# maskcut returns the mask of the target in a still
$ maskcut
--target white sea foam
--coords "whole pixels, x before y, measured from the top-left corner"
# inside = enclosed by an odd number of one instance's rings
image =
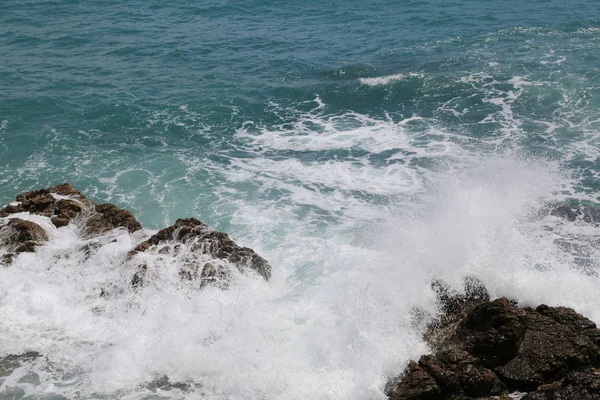
[[[429,287],[432,278],[443,278],[458,289],[464,275],[480,276],[494,296],[507,295],[531,306],[542,302],[571,306],[600,323],[597,268],[600,252],[592,245],[599,239],[595,228],[542,215],[545,204],[575,196],[573,180],[556,162],[523,156],[507,145],[503,151],[486,147],[498,137],[465,139],[444,129],[434,118],[375,118],[357,113],[327,116],[323,102],[317,98],[311,112],[298,112],[292,123],[268,127],[249,121],[235,134],[252,156],[240,157],[227,151],[217,154],[228,162],[222,163],[183,150],[168,160],[177,172],[152,170],[144,164],[100,177],[107,188],[96,193],[131,202],[131,195],[118,197],[119,180],[141,173],[157,201],[166,207],[183,195],[174,188],[177,181],[218,190],[197,189],[190,195],[211,197],[213,220],[228,219],[233,237],[241,244],[254,248],[271,262],[274,276],[268,283],[254,276],[237,275],[229,290],[201,289],[178,278],[179,259],[164,255],[145,256],[149,274],[145,286],[136,291],[129,286],[138,262],[126,260],[126,253],[150,231],[132,235],[118,230],[94,240],[82,238],[75,227],[53,228],[47,218],[24,215],[52,230],[51,239],[34,253],[19,255],[12,266],[0,269],[0,355],[36,350],[44,357],[17,370],[0,385],[0,393],[15,385],[30,393],[51,392],[70,397],[143,399],[155,394],[169,398],[242,399],[384,399],[383,386],[389,377],[400,372],[408,360],[428,351],[410,317],[416,308],[435,314],[435,298]],[[497,109],[481,122],[501,125],[500,140],[509,145],[522,138],[523,117],[514,105],[539,82],[525,76],[499,81],[492,75],[473,74],[463,79]],[[561,116],[576,127],[585,126],[586,142],[567,145],[564,152],[586,151],[594,155],[593,118],[577,124],[570,101]],[[567,240],[588,245],[590,264],[583,268],[559,242]],[[153,389],[151,382],[163,377],[192,385],[186,393],[174,388]],[[28,176],[44,158],[32,158],[22,176]],[[87,256],[83,247],[98,243],[98,250]],[[560,129],[566,122],[553,120],[547,129]],[[465,115],[464,109],[455,109],[457,118]],[[166,124],[179,124],[168,115]],[[28,374],[38,375],[39,384]]]
[[[411,72],[413,73],[402,74],[402,73],[378,77],[363,78],[359,78],[359,82],[364,85],[373,86],[387,85],[388,84],[395,81],[400,81],[405,79],[408,77],[415,77],[419,78],[424,76],[422,75],[424,74],[418,73]]]
[[[13,266],[0,270],[2,338],[0,354],[36,349],[48,358],[29,368],[41,377],[47,390],[69,397],[76,389],[84,398],[103,393],[118,397],[143,398],[151,392],[142,385],[166,374],[172,382],[195,382],[200,385],[186,395],[174,389],[160,393],[173,398],[198,398],[383,399],[382,389],[387,377],[401,370],[406,361],[427,349],[412,324],[411,311],[416,306],[435,313],[434,297],[428,286],[433,277],[443,277],[458,288],[462,276],[473,274],[482,278],[494,295],[509,295],[531,305],[541,302],[574,306],[595,320],[600,320],[596,293],[600,285],[597,278],[578,272],[553,242],[558,232],[550,233],[532,216],[542,203],[558,198],[559,182],[569,183],[554,164],[524,160],[509,154],[476,163],[472,168],[437,177],[437,188],[408,209],[406,203],[376,211],[381,223],[362,225],[357,219],[351,229],[331,224],[316,236],[311,224],[263,209],[260,204],[246,203],[239,216],[268,229],[284,229],[277,237],[278,247],[264,254],[272,261],[274,277],[269,284],[256,277],[239,275],[229,291],[208,288],[201,291],[178,278],[177,260],[166,256],[145,258],[150,272],[147,286],[136,292],[128,287],[136,264],[124,262],[125,253],[141,239],[118,230],[101,239],[101,248],[88,259],[79,248],[86,243],[73,226],[62,228],[35,253],[18,256]],[[265,174],[282,173],[281,181],[294,181],[315,174],[315,184],[354,191],[356,182],[335,179],[335,173],[317,174],[294,164],[283,168],[266,168]],[[374,192],[388,193],[383,176],[373,175],[370,180],[384,184]],[[17,371],[1,388],[10,387],[24,371]],[[99,296],[102,287],[110,295]],[[63,381],[64,387],[50,384]]]

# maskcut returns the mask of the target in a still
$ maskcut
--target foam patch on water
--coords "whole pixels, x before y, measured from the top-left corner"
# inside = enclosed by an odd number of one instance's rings
[[[418,73],[413,73],[402,74],[401,73],[378,77],[363,78],[359,78],[359,82],[364,85],[373,86],[377,86],[386,85],[392,82],[404,80],[404,79],[414,77],[421,78],[425,75]]]
[[[430,279],[441,276],[457,288],[465,275],[478,275],[495,295],[511,295],[527,305],[543,303],[573,306],[598,322],[598,279],[575,268],[554,243],[558,231],[546,231],[547,224],[561,225],[551,218],[535,218],[542,204],[560,199],[560,184],[569,182],[556,165],[506,154],[474,164],[472,168],[439,177],[437,188],[421,199],[420,205],[407,208],[405,203],[379,210],[381,222],[375,225],[357,223],[349,230],[332,224],[316,236],[302,220],[287,219],[285,231],[277,237],[279,250],[270,252],[274,278],[268,283],[254,276],[239,275],[227,291],[209,287],[199,291],[193,283],[182,282],[178,275],[178,259],[162,254],[145,259],[151,272],[144,288],[134,291],[129,284],[137,263],[125,263],[125,255],[141,238],[117,230],[98,240],[100,247],[91,257],[79,249],[87,242],[74,227],[59,228],[48,244],[39,248],[36,253],[20,255],[11,267],[0,270],[2,338],[0,354],[35,350],[45,355],[28,368],[39,376],[43,386],[17,383],[31,394],[43,389],[69,397],[76,391],[83,397],[101,396],[140,399],[157,393],[168,398],[197,398],[384,399],[382,389],[388,377],[400,371],[408,360],[427,350],[411,317],[415,307],[435,314],[434,296],[429,287]],[[284,228],[276,214],[261,214],[270,229]],[[0,391],[11,387],[27,372],[18,370],[0,386]],[[158,390],[152,384],[166,375],[172,386]],[[261,208],[260,204],[245,203],[243,216]],[[322,184],[344,187],[344,181],[321,181]],[[100,297],[103,288],[109,295]]]

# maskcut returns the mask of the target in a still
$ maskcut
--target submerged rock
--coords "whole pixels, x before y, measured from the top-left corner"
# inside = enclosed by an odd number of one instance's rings
[[[572,222],[578,220],[596,225],[600,223],[600,209],[598,208],[586,206],[573,206],[564,204],[555,207],[550,210],[550,215],[563,218],[568,220]]]
[[[267,261],[251,249],[246,247],[240,247],[225,233],[214,230],[195,218],[188,218],[184,219],[178,219],[174,225],[161,230],[147,240],[141,243],[130,252],[130,256],[143,252],[177,255],[186,253],[182,260],[182,268],[180,272],[181,277],[189,280],[198,279],[204,284],[224,280],[228,277],[228,272],[224,265],[214,261],[226,261],[237,267],[239,271],[251,270],[259,274],[267,281],[271,275],[271,268]],[[142,282],[147,266],[142,266],[132,280],[132,286],[139,286]],[[208,261],[201,256],[210,256]]]
[[[596,368],[600,367],[600,331],[593,322],[569,308],[541,305],[535,309],[519,307],[504,297],[491,301],[483,299],[474,305],[475,298],[467,295],[460,300],[446,290],[437,291],[443,309],[453,315],[449,323],[439,322],[433,325],[426,338],[433,346],[436,352],[421,357],[418,363],[411,361],[403,374],[391,380],[385,388],[390,399],[399,400],[434,399],[481,399],[513,392],[528,393],[522,400],[552,400],[600,399],[600,378]],[[448,308],[449,303],[457,306]]]
[[[5,377],[10,375],[17,368],[23,363],[33,361],[42,356],[37,352],[33,351],[29,351],[21,354],[13,354],[2,357],[0,357],[0,377]]]

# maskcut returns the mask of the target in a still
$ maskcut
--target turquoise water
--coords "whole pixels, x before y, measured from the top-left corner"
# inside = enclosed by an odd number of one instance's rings
[[[109,201],[131,210],[147,229],[160,229],[180,217],[195,216],[260,252],[273,264],[273,283],[245,282],[230,294],[184,292],[187,300],[174,300],[175,284],[134,298],[146,307],[132,317],[128,298],[98,306],[93,285],[116,275],[111,250],[95,261],[47,261],[43,253],[2,272],[0,355],[29,350],[47,354],[49,364],[76,377],[66,383],[52,367],[36,366],[41,383],[30,386],[7,380],[0,389],[32,394],[53,393],[71,398],[153,398],[148,383],[162,376],[198,385],[183,395],[173,388],[160,397],[362,399],[382,398],[384,381],[425,347],[408,322],[412,305],[435,310],[427,280],[441,275],[456,283],[466,274],[479,274],[495,294],[576,306],[598,322],[597,234],[589,227],[532,218],[550,201],[570,201],[598,205],[600,132],[600,7],[597,1],[405,1],[207,2],[2,1],[0,9],[0,204],[11,202],[17,193],[68,181],[95,201]],[[588,261],[583,270],[560,240],[574,240]],[[53,249],[69,252],[78,238],[61,233]],[[229,338],[208,347],[204,335]],[[122,237],[122,250],[140,238]],[[30,292],[19,285],[23,282],[39,282]],[[165,318],[180,330],[164,328]],[[147,335],[145,346],[135,340]]]

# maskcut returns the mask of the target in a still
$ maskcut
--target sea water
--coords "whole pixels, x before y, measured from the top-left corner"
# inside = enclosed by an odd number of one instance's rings
[[[96,202],[112,202],[133,212],[147,230],[133,234],[117,230],[97,239],[100,248],[90,256],[81,249],[90,242],[73,226],[56,229],[43,217],[23,215],[45,226],[50,242],[0,268],[0,357],[34,350],[41,356],[1,367],[0,399],[384,399],[384,384],[428,348],[421,338],[422,317],[431,318],[438,312],[430,281],[440,277],[459,291],[465,276],[479,276],[493,296],[509,296],[523,305],[566,305],[600,323],[600,234],[595,226],[548,215],[555,203],[600,207],[600,5],[595,1],[438,0],[424,1],[129,1],[5,1],[0,2],[0,203],[7,204],[19,193],[68,181]],[[253,248],[273,265],[272,280],[240,274],[225,291],[179,280],[177,257],[148,257],[149,275],[144,287],[136,291],[129,286],[135,267],[125,256],[136,243],[180,217],[193,217],[229,234],[239,244]]]

